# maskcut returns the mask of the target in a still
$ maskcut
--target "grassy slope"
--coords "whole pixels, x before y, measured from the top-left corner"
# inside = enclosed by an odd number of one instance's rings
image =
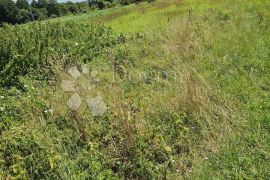
[[[224,93],[226,97],[230,99],[232,103],[236,103],[235,111],[237,118],[234,120],[236,124],[228,138],[220,148],[220,152],[216,154],[205,163],[206,165],[201,173],[204,177],[208,174],[232,177],[236,176],[244,178],[247,177],[265,177],[263,175],[269,177],[268,169],[269,163],[269,91],[263,88],[269,86],[269,61],[266,59],[269,58],[269,48],[267,28],[269,25],[269,3],[265,1],[255,2],[237,1],[233,3],[229,2],[211,3],[202,2],[200,3],[196,2],[179,7],[177,5],[158,12],[153,11],[144,16],[137,15],[131,16],[109,23],[117,29],[130,31],[129,28],[137,25],[140,29],[144,25],[143,29],[154,26],[152,22],[156,22],[155,26],[161,24],[158,28],[163,27],[167,18],[170,19],[170,13],[174,16],[180,15],[185,8],[191,11],[191,17],[189,33],[194,33],[194,30],[198,30],[194,44],[198,37],[200,51],[196,55],[192,63],[193,58],[187,59],[188,65],[193,67],[196,71],[220,93]],[[179,19],[167,24],[177,29],[178,28],[180,32],[187,28],[185,23],[178,23]],[[178,34],[174,38],[181,44]],[[183,52],[180,48],[177,53],[181,56]],[[127,24],[120,23],[124,20]],[[258,17],[261,15],[265,17]]]
[[[124,33],[126,42],[108,49],[109,52],[95,58],[89,64],[91,68],[98,70],[102,82],[97,88],[111,108],[104,118],[92,118],[82,106],[80,111],[89,140],[85,146],[78,143],[76,126],[72,123],[73,116],[63,106],[70,95],[63,92],[59,84],[62,78],[69,78],[63,71],[57,71],[58,77],[56,85],[42,86],[35,91],[30,90],[20,96],[21,104],[11,96],[5,103],[25,108],[19,114],[26,120],[12,122],[11,128],[5,131],[1,136],[5,139],[4,154],[13,152],[14,156],[2,155],[13,159],[3,159],[5,165],[3,177],[9,174],[16,176],[29,176],[29,169],[36,169],[49,177],[60,176],[86,177],[90,176],[109,177],[123,176],[133,178],[139,177],[152,178],[177,178],[181,176],[203,178],[238,178],[269,178],[270,154],[269,117],[270,97],[269,82],[270,76],[269,71],[270,39],[269,30],[269,1],[191,1],[163,1],[153,4],[142,4],[115,10],[111,13],[103,12],[101,17],[88,19],[87,15],[76,17],[76,24],[99,21],[112,28],[115,34]],[[130,78],[121,79],[121,70],[117,71],[116,82],[111,83],[112,73],[110,61],[117,61],[130,74]],[[32,154],[42,152],[41,156],[27,154],[27,158],[22,156],[24,149],[16,146],[34,147]],[[55,112],[49,117],[42,115],[43,103],[48,104]],[[147,78],[142,81],[137,80],[140,72],[146,73]],[[26,78],[25,83],[31,86],[38,86],[30,80]],[[40,163],[34,160],[28,159],[33,156],[37,159],[45,159]],[[71,21],[65,17],[62,21]],[[8,94],[15,94],[10,89]],[[44,148],[41,142],[46,142]],[[40,178],[45,176],[41,173]]]
[[[179,2],[165,8],[161,6],[157,8],[147,6],[134,13],[118,18],[107,23],[112,26],[114,30],[121,32],[152,32],[152,34],[160,34],[164,28],[166,36],[169,36],[168,44],[174,46],[173,53],[179,60],[186,61],[186,65],[196,70],[199,76],[212,85],[214,93],[223,94],[227,100],[236,104],[233,110],[236,117],[232,121],[234,127],[224,142],[220,144],[219,152],[206,161],[201,171],[202,177],[208,177],[209,175],[213,177],[236,177],[240,178],[255,177],[269,177],[268,167],[269,167],[269,98],[269,88],[265,89],[269,84],[269,53],[269,33],[267,33],[269,26],[269,3],[266,1],[258,1],[248,2],[244,1],[211,3],[207,2],[186,1],[182,3]],[[198,42],[199,52],[195,52],[195,58],[183,57],[183,49],[176,48],[182,43],[185,43],[177,33],[183,33],[187,29],[189,33],[197,33],[195,38],[192,44]],[[182,19],[191,18],[188,24]],[[194,53],[192,48],[188,53]],[[186,15],[189,10],[191,15]]]

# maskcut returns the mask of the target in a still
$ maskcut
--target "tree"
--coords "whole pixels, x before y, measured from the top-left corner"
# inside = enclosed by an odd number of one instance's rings
[[[91,6],[95,4],[96,4],[96,0],[87,0],[89,6]]]
[[[16,22],[16,16],[18,13],[18,9],[15,3],[11,0],[1,0],[0,3],[0,25],[3,26],[3,22],[5,22],[15,24]]]
[[[60,8],[61,12],[61,15],[65,15],[69,13],[68,6],[67,8],[66,4],[58,4]]]
[[[47,7],[49,3],[49,1],[47,0],[38,0],[37,3],[38,7],[37,5],[37,8],[47,8]]]
[[[36,8],[32,8],[33,15],[35,20],[43,20],[47,19],[48,15],[48,13],[46,9],[44,8],[39,8],[41,9]]]
[[[28,9],[29,5],[27,0],[17,0],[16,2],[16,6],[20,9]]]
[[[70,13],[75,14],[79,12],[78,8],[75,3],[74,3],[70,1],[69,0],[66,4],[67,7],[69,12],[72,12]]]
[[[57,4],[57,0],[48,0],[48,3],[51,4]]]
[[[99,9],[104,9],[105,8],[105,4],[104,1],[100,0],[98,2],[97,0],[97,5]]]
[[[25,23],[30,22],[32,17],[31,17],[32,15],[30,11],[26,9],[20,9],[17,16],[16,17],[16,22],[19,23]]]
[[[61,16],[61,8],[59,4],[48,4],[47,8],[48,14],[49,16],[53,16],[53,17],[57,16]]]
[[[35,8],[39,7],[38,6],[38,4],[36,0],[32,0],[31,6]]]

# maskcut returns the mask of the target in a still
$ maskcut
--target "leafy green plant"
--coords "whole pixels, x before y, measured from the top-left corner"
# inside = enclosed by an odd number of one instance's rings
[[[30,27],[7,27],[1,30],[1,36],[2,42],[0,46],[0,51],[1,53],[0,58],[2,63],[0,67],[1,73],[1,84],[8,87],[13,86],[20,87],[19,77],[31,74],[38,74],[35,79],[41,79],[48,80],[53,78],[53,66],[60,63],[64,67],[68,62],[60,62],[64,55],[70,61],[75,64],[75,58],[77,61],[79,56],[79,62],[88,62],[100,55],[106,52],[106,49],[117,43],[116,39],[112,34],[111,29],[98,25],[80,25],[79,27],[73,23],[64,23],[66,24],[54,23],[50,24],[38,23]]]

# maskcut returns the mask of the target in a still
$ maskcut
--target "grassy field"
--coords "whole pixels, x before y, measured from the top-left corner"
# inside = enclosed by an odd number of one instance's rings
[[[270,173],[270,2],[266,0],[222,0],[218,1],[208,0],[161,0],[154,3],[144,3],[95,12],[78,16],[70,16],[18,26],[8,26],[0,30],[0,131],[0,179],[97,179],[270,179]],[[87,104],[87,100],[96,96],[102,97],[108,110],[100,116],[94,116]],[[63,86],[63,81],[74,81],[69,71],[74,65],[83,73],[85,65],[90,72],[76,78],[76,88],[68,93]],[[81,98],[82,102],[78,109],[71,111],[67,104],[75,91]]]

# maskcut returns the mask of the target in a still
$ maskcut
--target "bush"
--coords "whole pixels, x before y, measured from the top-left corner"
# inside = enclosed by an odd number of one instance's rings
[[[112,4],[110,2],[106,1],[104,3],[105,8],[111,8],[112,6]]]
[[[47,19],[48,15],[48,13],[46,9],[44,8],[39,9],[37,8],[32,8],[32,12],[35,20],[43,20]]]
[[[111,3],[111,7],[116,7],[118,4],[118,2],[114,1]]]
[[[65,15],[69,13],[69,10],[67,6],[63,4],[60,4],[59,6],[61,13],[61,15]]]
[[[86,13],[89,9],[89,5],[87,3],[81,2],[82,3],[78,3],[76,4],[80,13]]]
[[[100,9],[104,9],[105,8],[105,4],[104,1],[99,0],[97,3],[98,8]]]
[[[26,9],[20,9],[16,18],[17,23],[26,23],[31,21],[32,19],[32,15],[30,11]]]
[[[73,14],[75,14],[79,12],[78,8],[76,8],[78,7],[72,4],[71,4],[69,5],[68,6],[68,10]]]
[[[46,8],[48,12],[48,16],[51,17],[53,16],[51,15],[56,15],[56,17],[59,16],[63,15],[62,14],[62,12],[61,7],[62,9],[61,5],[57,4],[50,4],[50,6],[49,4],[47,8]]]

